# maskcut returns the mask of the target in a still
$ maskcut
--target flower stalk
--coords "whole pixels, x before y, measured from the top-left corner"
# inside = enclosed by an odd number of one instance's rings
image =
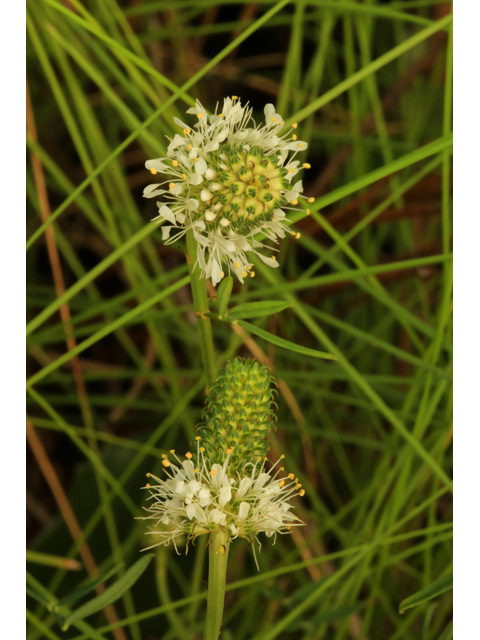
[[[226,582],[226,575],[230,541],[230,533],[221,529],[211,534],[209,545],[209,571],[207,601],[207,610],[204,637],[204,640],[218,640],[222,625]]]
[[[205,278],[201,278],[199,269],[194,269],[197,253],[197,243],[191,230],[186,233],[187,256],[192,294],[196,313],[201,352],[205,373],[207,390],[211,388],[214,382],[215,370],[215,355],[211,325],[211,321],[208,315],[209,307]]]

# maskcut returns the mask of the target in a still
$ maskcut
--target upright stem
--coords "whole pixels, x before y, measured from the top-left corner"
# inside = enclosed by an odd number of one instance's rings
[[[225,593],[226,575],[230,538],[229,533],[220,530],[211,534],[209,546],[209,567],[206,622],[205,627],[204,640],[217,640],[221,630],[223,615]]]
[[[208,390],[213,385],[215,377],[215,356],[210,319],[207,315],[209,308],[206,285],[206,280],[200,277],[200,268],[193,269],[197,258],[197,244],[192,232],[190,229],[186,235],[187,252],[191,286],[194,304],[196,312],[202,358],[204,365]]]

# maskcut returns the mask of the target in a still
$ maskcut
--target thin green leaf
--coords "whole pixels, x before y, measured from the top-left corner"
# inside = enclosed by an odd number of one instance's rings
[[[282,311],[290,307],[292,305],[283,301],[258,301],[254,302],[241,304],[229,310],[228,316],[237,319],[244,319],[268,316]]]
[[[154,554],[148,554],[139,560],[116,582],[104,591],[101,595],[94,598],[75,611],[66,618],[63,628],[64,631],[68,629],[70,625],[94,613],[103,609],[117,600],[132,587],[144,572],[154,556]]]
[[[58,601],[58,606],[70,605],[78,600],[88,593],[96,589],[101,584],[107,581],[112,576],[122,569],[124,565],[122,564],[118,564],[105,574],[94,580],[89,582],[86,584],[77,588],[65,597]]]
[[[399,608],[399,613],[402,614],[407,610],[431,599],[439,595],[448,590],[453,588],[453,572],[450,573],[440,578],[426,588],[407,598],[400,603]]]
[[[266,340],[271,343],[283,348],[300,354],[322,359],[337,360],[336,356],[329,353],[314,350],[291,342],[279,337],[252,324],[242,320],[238,320],[238,324],[248,331]]]
[[[219,311],[219,315],[223,316],[226,312],[230,298],[233,286],[233,278],[230,276],[226,276],[222,281],[218,289],[217,296],[217,302]]]

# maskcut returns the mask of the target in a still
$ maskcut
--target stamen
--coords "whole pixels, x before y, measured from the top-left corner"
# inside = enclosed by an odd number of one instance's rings
[[[217,474],[217,471],[214,469],[211,470],[211,475],[214,476]]]
[[[162,462],[163,466],[168,467],[170,466],[170,462],[166,459],[163,459]]]
[[[295,476],[294,475],[293,473],[290,473],[288,476],[289,479],[292,480],[293,480]]]
[[[284,459],[285,457],[284,453],[283,455],[282,453],[280,456],[281,459]]]
[[[301,233],[299,232],[296,233],[296,237],[297,241],[301,236]]]
[[[292,135],[292,140],[296,141],[297,139],[297,135],[295,134]]]
[[[232,96],[232,100],[235,101],[239,99],[238,96]]]
[[[292,128],[297,129],[298,125],[297,123],[293,123],[292,126]]]
[[[302,497],[305,495],[305,490],[303,489],[301,489],[299,493],[299,496]]]
[[[191,130],[187,128],[183,130],[183,132],[186,136],[187,135],[191,132]]]
[[[175,449],[173,449],[169,451],[171,452],[169,453],[174,454],[175,453]]]
[[[175,186],[175,184],[174,183],[170,183],[169,185],[169,189],[172,190]]]
[[[279,483],[279,487],[281,488],[285,485],[285,481],[283,480],[282,479]]]
[[[205,448],[204,447],[200,447],[199,450],[199,451],[203,453],[205,450]]]
[[[294,200],[289,204],[295,205],[293,206],[298,205],[298,199],[296,199]]]
[[[178,162],[177,160],[173,160],[172,163],[173,166],[176,167],[177,167],[179,163]]]
[[[224,116],[224,114],[222,113],[218,115],[220,116],[218,117],[223,118]]]
[[[314,197],[310,197],[309,199],[308,197],[308,203],[312,204],[315,200],[315,198]]]
[[[240,267],[240,263],[237,261],[235,264],[236,269],[239,269]]]
[[[194,158],[194,162],[198,162],[199,160],[199,158]]]
[[[148,478],[152,475],[149,473],[150,472],[146,473],[146,477],[148,477]]]
[[[198,115],[197,113],[197,117],[200,119],[201,119],[205,116],[204,115],[203,113],[199,113]]]
[[[225,274],[223,270],[221,273],[221,278],[223,279],[225,276]]]
[[[246,278],[248,274],[248,273],[245,269],[242,273],[242,278]]]
[[[146,488],[150,488],[151,486],[148,482],[145,486]]]
[[[232,453],[232,449],[228,448],[227,449],[226,451],[227,455],[228,455]]]
[[[189,452],[188,451],[185,455],[185,456],[187,459],[191,459],[192,458],[192,454]]]
[[[312,168],[310,167],[312,166],[308,163],[303,163],[303,168],[308,169]]]
[[[187,145],[187,150],[191,150],[192,148],[192,144],[188,144],[190,145]]]
[[[307,213],[305,214],[310,215],[310,213],[311,213],[309,209],[307,207],[306,212]]]
[[[255,273],[253,270],[250,274],[251,278],[254,278],[255,277]]]
[[[182,177],[185,181],[187,179],[187,175],[186,174],[182,174]]]
[[[195,440],[200,441],[201,439],[201,437],[200,436],[196,436],[195,439]]]
[[[150,170],[150,171],[152,175],[156,175],[158,173],[156,169],[153,166]]]
[[[271,118],[271,122],[275,123],[277,121],[276,118]]]

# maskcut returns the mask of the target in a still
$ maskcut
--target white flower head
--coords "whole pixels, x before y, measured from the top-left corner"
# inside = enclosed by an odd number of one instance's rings
[[[171,450],[175,462],[165,455],[162,461],[166,477],[162,479],[149,473],[148,477],[157,484],[146,484],[149,495],[150,505],[144,508],[147,514],[143,519],[153,522],[148,533],[156,535],[159,540],[148,549],[172,541],[178,553],[176,539],[182,536],[187,536],[187,543],[200,535],[214,532],[220,529],[230,533],[230,539],[241,537],[253,542],[261,532],[270,537],[291,532],[291,527],[303,525],[302,521],[291,512],[290,499],[296,495],[302,496],[306,493],[293,474],[284,474],[284,468],[278,465],[283,461],[283,456],[267,471],[266,459],[259,457],[255,462],[247,463],[241,471],[231,469],[230,461],[232,450],[228,449],[223,465],[210,463],[197,436],[197,451],[195,456],[188,452],[183,461]]]
[[[154,175],[160,173],[168,177],[164,182],[148,185],[144,190],[144,198],[160,197],[158,221],[165,223],[162,230],[163,240],[171,244],[191,229],[197,243],[197,263],[203,276],[211,278],[215,286],[224,275],[223,267],[236,274],[242,284],[246,277],[254,275],[246,253],[252,252],[273,268],[278,266],[276,259],[259,252],[267,246],[253,238],[261,233],[276,243],[291,231],[284,221],[286,209],[293,209],[298,203],[303,189],[301,181],[291,186],[292,178],[303,168],[310,168],[308,164],[301,165],[295,157],[308,146],[306,142],[298,141],[295,132],[296,124],[284,135],[279,134],[285,123],[272,104],[265,106],[265,124],[256,124],[252,117],[252,107],[242,105],[238,96],[224,99],[222,112],[209,115],[199,101],[187,113],[195,115],[198,122],[191,128],[176,117],[174,121],[183,131],[170,140],[166,157],[147,161],[145,166]]]

